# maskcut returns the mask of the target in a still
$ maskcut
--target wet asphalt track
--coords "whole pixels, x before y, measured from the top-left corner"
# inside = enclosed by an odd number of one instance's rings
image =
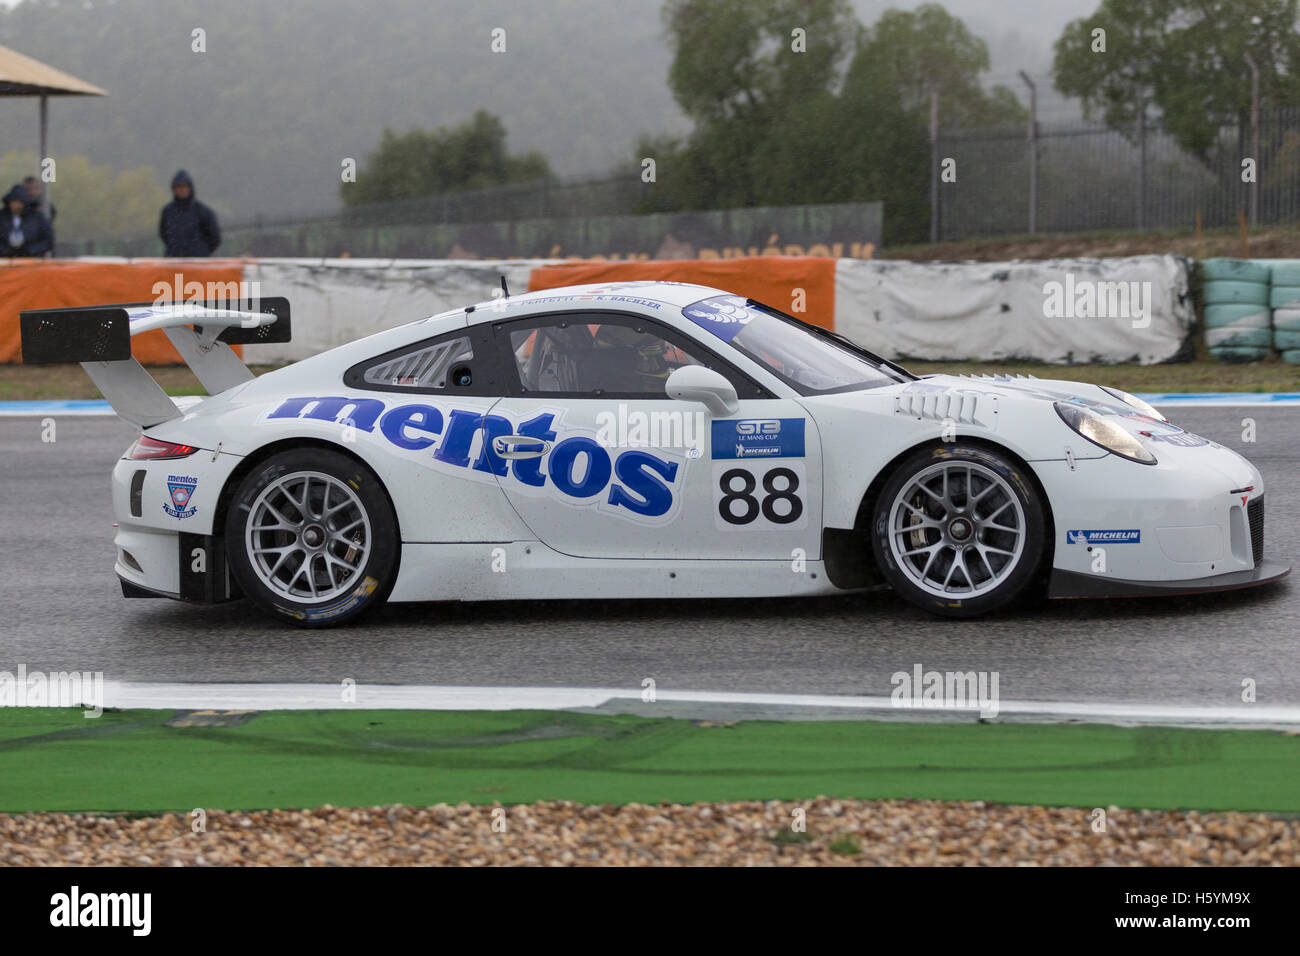
[[[121,598],[113,567],[109,472],[134,431],[114,418],[59,418],[57,443],[42,444],[38,418],[0,418],[0,469],[5,597],[0,615],[0,669],[102,671],[108,681],[334,682],[478,685],[625,687],[635,697],[645,676],[662,688],[789,693],[888,695],[890,674],[921,664],[925,669],[999,671],[1002,697],[1026,700],[1117,701],[1228,706],[1238,704],[1242,678],[1256,680],[1260,705],[1300,705],[1300,573],[1274,588],[1193,598],[1133,601],[1053,602],[975,622],[935,621],[887,593],[820,600],[450,604],[396,605],[344,630],[305,632],[268,624],[247,602],[209,608]],[[1175,421],[1247,454],[1262,469],[1268,490],[1266,552],[1294,563],[1300,555],[1300,408],[1189,408],[1175,411]],[[1256,444],[1241,442],[1241,420],[1248,415],[1258,421]]]

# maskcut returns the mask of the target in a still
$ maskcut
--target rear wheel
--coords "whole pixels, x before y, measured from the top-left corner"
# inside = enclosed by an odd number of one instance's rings
[[[397,566],[398,538],[393,508],[376,475],[346,455],[326,450],[298,449],[277,454],[258,465],[241,481],[227,514],[225,531],[229,566],[245,594],[275,617],[303,627],[331,626],[350,621],[383,602],[391,589]]]
[[[1046,515],[1038,492],[1017,465],[990,451],[976,446],[945,445],[923,450],[905,460],[884,485],[877,499],[873,521],[873,549],[879,567],[900,596],[930,612],[953,617],[970,617],[1000,608],[1019,598],[1035,577],[1042,559],[1046,537]]]

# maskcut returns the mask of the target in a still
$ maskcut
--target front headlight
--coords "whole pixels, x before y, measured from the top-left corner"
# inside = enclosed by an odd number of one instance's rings
[[[1084,406],[1072,403],[1058,402],[1053,404],[1058,414],[1067,425],[1084,438],[1110,452],[1136,462],[1146,464],[1156,464],[1156,459],[1146,447],[1128,432],[1118,425]]]
[[[1163,422],[1168,422],[1167,418],[1153,406],[1141,399],[1122,390],[1104,386],[1100,386],[1104,391],[1145,415]]]

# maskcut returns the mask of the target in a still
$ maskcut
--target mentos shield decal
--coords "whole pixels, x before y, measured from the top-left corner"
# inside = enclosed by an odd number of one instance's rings
[[[190,476],[167,475],[167,484],[170,498],[173,508],[164,503],[163,510],[173,517],[180,519],[191,517],[196,513],[196,507],[190,506],[190,501],[197,486],[198,481],[196,477]]]

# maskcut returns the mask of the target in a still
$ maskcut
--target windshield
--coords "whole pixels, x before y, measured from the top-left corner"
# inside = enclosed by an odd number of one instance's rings
[[[776,310],[740,296],[720,295],[691,304],[682,310],[688,319],[735,347],[804,395],[829,393],[878,387],[912,379],[908,373],[835,334],[784,315]]]

